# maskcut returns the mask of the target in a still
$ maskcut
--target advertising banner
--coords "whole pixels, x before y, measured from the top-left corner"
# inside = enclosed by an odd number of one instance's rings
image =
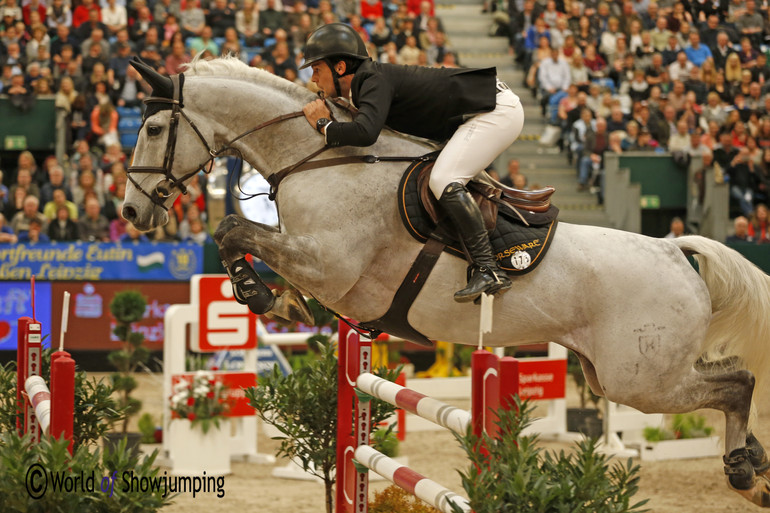
[[[17,244],[0,246],[0,280],[29,280],[33,274],[40,281],[78,280],[83,281],[125,280],[134,281],[189,281],[192,275],[203,271],[203,249],[200,245],[189,243],[143,243],[129,244],[76,242],[66,243],[61,242],[53,244]]]
[[[22,316],[33,317],[31,288],[29,281],[18,282],[0,282],[0,350],[16,350],[17,344],[17,319]],[[42,325],[43,347],[50,347],[51,341],[50,335],[51,331],[51,283],[37,282],[35,288],[35,313],[34,318]]]
[[[567,360],[528,360],[524,359],[519,361],[519,394],[522,399],[543,400],[564,398],[566,391],[566,376]]]
[[[110,303],[117,292],[125,290],[136,290],[146,297],[147,303],[144,320],[134,325],[134,329],[144,334],[146,347],[152,351],[163,350],[164,322],[164,313],[171,304],[185,303],[189,302],[189,283],[159,283],[145,282],[137,283],[115,282],[55,282],[49,285],[53,315],[50,322],[51,332],[58,334],[61,323],[63,292],[68,290],[71,295],[68,324],[65,339],[65,350],[118,350],[118,342],[112,332],[116,323],[109,310]]]

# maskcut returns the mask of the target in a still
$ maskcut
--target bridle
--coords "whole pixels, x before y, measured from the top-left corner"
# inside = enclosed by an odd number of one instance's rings
[[[271,119],[234,137],[217,150],[212,149],[194,122],[184,111],[181,93],[184,74],[170,76],[173,87],[172,98],[154,96],[144,99],[145,104],[159,104],[170,105],[171,115],[169,126],[169,134],[162,166],[129,166],[126,172],[128,178],[138,191],[150,199],[152,203],[168,211],[167,201],[172,195],[174,187],[183,194],[187,194],[187,188],[183,183],[201,170],[207,175],[212,171],[215,159],[232,150],[240,155],[240,151],[232,146],[235,142],[253,133],[275,124],[304,116],[303,111],[292,112]],[[353,163],[365,163],[369,164],[390,161],[406,161],[429,160],[433,158],[428,156],[412,157],[381,157],[373,155],[352,155],[316,160],[311,160],[332,147],[326,144],[296,162],[266,177],[270,185],[269,200],[275,200],[280,182],[291,174],[299,171]],[[197,135],[199,140],[207,150],[208,158],[196,167],[195,170],[177,178],[172,174],[180,118],[184,119]],[[130,175],[133,173],[161,174],[165,178],[149,193]],[[356,113],[351,105],[331,99],[324,99],[349,112]]]
[[[170,105],[171,115],[169,126],[169,133],[162,166],[129,166],[126,172],[128,178],[138,191],[150,199],[152,203],[166,210],[170,208],[165,202],[171,197],[174,188],[178,189],[183,194],[187,194],[187,188],[183,183],[194,176],[201,170],[208,175],[213,168],[214,160],[233,148],[235,142],[259,130],[280,122],[304,116],[302,111],[285,114],[269,120],[236,136],[216,150],[212,149],[195,123],[184,111],[181,96],[180,75],[170,76],[173,86],[173,98],[168,98],[155,96],[144,99],[144,104],[163,104]],[[208,153],[208,158],[196,167],[195,170],[177,178],[172,174],[180,118],[184,119],[193,130]],[[153,190],[149,192],[142,188],[137,181],[132,177],[132,173],[162,174],[165,178]],[[280,177],[271,181],[271,185],[277,190],[277,184],[288,174],[311,159],[330,148],[326,145],[298,162],[276,173]],[[273,190],[270,197],[274,197]]]

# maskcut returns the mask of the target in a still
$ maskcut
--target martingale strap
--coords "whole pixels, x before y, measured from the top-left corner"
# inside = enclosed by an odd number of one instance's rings
[[[389,308],[383,316],[376,320],[360,323],[366,329],[382,331],[424,346],[432,347],[433,343],[424,335],[413,328],[408,321],[408,313],[414,301],[428,278],[445,247],[444,243],[432,237],[427,240],[395,294]]]

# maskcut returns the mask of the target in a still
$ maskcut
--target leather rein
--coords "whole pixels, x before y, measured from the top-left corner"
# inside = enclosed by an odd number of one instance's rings
[[[216,150],[212,149],[192,119],[185,113],[180,98],[181,94],[180,75],[170,76],[173,86],[173,98],[169,98],[153,96],[145,99],[144,104],[158,103],[171,105],[171,117],[169,125],[169,135],[162,166],[129,166],[126,172],[128,178],[138,191],[145,195],[156,205],[167,211],[170,207],[165,204],[172,194],[175,187],[183,194],[188,194],[184,182],[202,170],[208,175],[213,168],[214,160],[230,150],[241,153],[231,145],[239,140],[258,131],[278,123],[305,116],[302,111],[293,112],[270,119],[236,136]],[[424,156],[414,157],[383,157],[372,155],[360,155],[337,157],[318,160],[313,159],[332,147],[325,145],[297,162],[286,167],[266,178],[270,185],[269,200],[275,200],[279,184],[287,177],[295,172],[352,163],[365,163],[369,164],[388,161],[411,161],[430,160]],[[180,116],[188,123],[208,152],[209,157],[192,171],[178,178],[172,174]],[[150,192],[145,191],[130,173],[162,174],[165,178]],[[331,99],[332,103],[349,112],[355,113],[355,109],[350,105]]]

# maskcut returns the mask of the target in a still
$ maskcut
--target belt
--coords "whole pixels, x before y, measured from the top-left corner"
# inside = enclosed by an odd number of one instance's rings
[[[507,84],[503,82],[498,79],[496,83],[496,90],[502,92],[506,90],[510,90],[510,88]]]

